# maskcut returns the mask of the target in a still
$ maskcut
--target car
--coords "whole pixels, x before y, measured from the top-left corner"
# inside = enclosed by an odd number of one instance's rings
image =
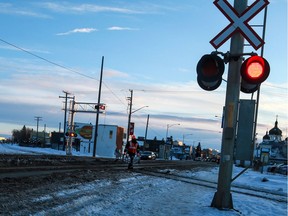
[[[279,169],[278,173],[285,175],[287,175],[288,173],[287,174],[288,165],[283,165],[279,167]]]
[[[287,175],[287,164],[276,164],[269,166],[267,169],[268,172],[279,173],[285,175]]]
[[[154,152],[150,151],[144,151],[140,153],[142,154],[141,155],[140,159],[143,160],[155,160],[157,156],[156,155]]]

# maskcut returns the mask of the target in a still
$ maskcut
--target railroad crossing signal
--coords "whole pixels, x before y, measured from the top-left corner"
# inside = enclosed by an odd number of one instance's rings
[[[77,137],[77,133],[73,132],[66,132],[65,135],[71,137]]]
[[[201,88],[207,91],[212,91],[218,88],[221,84],[222,80],[222,76],[225,68],[224,61],[222,58],[213,53],[214,54],[207,54],[201,57],[198,63],[196,68],[197,72],[197,82]],[[245,93],[252,93],[258,90],[259,85],[267,79],[269,75],[270,71],[270,67],[268,61],[262,57],[258,56],[251,56],[242,63],[241,68],[239,72],[242,78],[241,85],[241,91]],[[233,58],[230,58],[229,61],[233,60]],[[236,57],[239,58],[241,55]]]
[[[241,74],[240,68],[242,67],[243,75],[242,82],[247,80],[244,74],[252,72],[254,67],[254,63],[249,66],[246,62],[242,63],[240,57],[247,54],[243,53],[244,45],[244,37],[256,49],[260,48],[264,43],[264,42],[252,29],[247,23],[260,11],[267,6],[269,0],[256,0],[251,6],[247,7],[248,0],[234,0],[235,9],[229,4],[227,0],[215,0],[214,3],[223,14],[232,22],[210,42],[216,49],[231,37],[231,41],[229,55],[226,56],[225,62],[229,62],[226,93],[223,131],[221,149],[221,160],[219,168],[219,172],[217,190],[214,195],[211,205],[211,207],[215,207],[219,209],[233,209],[233,204],[231,191],[232,173],[235,156],[235,140],[238,136],[237,131],[237,119],[239,116],[239,94]]]
[[[243,36],[251,45],[255,50],[259,49],[265,43],[261,37],[254,31],[248,23],[251,19],[269,4],[269,0],[257,0],[245,10],[242,14],[238,14],[238,13],[231,5],[227,0],[215,0],[214,3],[219,10],[224,14],[231,23],[226,27],[217,35],[210,41],[211,45],[216,49],[217,49],[223,44],[236,32],[240,32]]]
[[[106,109],[106,104],[96,104],[95,107],[95,109],[99,111],[100,112],[104,113]]]

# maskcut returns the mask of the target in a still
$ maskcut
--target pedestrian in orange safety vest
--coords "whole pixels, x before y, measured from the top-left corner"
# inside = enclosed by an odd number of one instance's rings
[[[138,155],[139,153],[139,145],[137,141],[135,136],[133,134],[132,139],[132,140],[127,143],[125,147],[125,151],[123,152],[128,153],[129,157],[130,157],[130,161],[128,165],[128,169],[133,169],[133,161],[136,154]]]

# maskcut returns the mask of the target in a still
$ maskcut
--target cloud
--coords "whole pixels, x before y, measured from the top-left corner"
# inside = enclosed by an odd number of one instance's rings
[[[39,50],[26,48],[21,47],[21,48],[19,47],[18,49],[16,45],[14,46],[10,46],[12,45],[8,46],[4,45],[5,46],[0,45],[0,49],[7,50],[17,51],[22,50],[26,50],[24,51],[35,53],[35,52],[38,53],[47,54],[51,54],[51,52],[43,50]],[[6,43],[6,41],[2,40],[1,41]]]
[[[76,28],[76,29],[66,32],[62,33],[58,33],[55,35],[61,35],[59,36],[63,35],[67,35],[77,33],[90,33],[95,31],[99,31],[97,29],[93,28]]]
[[[181,123],[179,127],[174,127],[169,130],[169,134],[178,139],[185,134],[192,134],[190,143],[201,139],[202,145],[210,146],[214,143],[221,143],[221,119],[216,119],[215,115],[221,116],[225,98],[225,84],[221,85],[218,89],[212,92],[207,92],[200,89],[196,81],[159,83],[143,77],[131,76],[124,71],[104,68],[104,84],[102,90],[101,101],[107,104],[107,113],[101,117],[100,123],[111,124],[127,127],[127,109],[128,103],[125,99],[130,96],[128,89],[133,89],[133,110],[143,106],[150,106],[132,115],[132,120],[136,125],[136,133],[140,136],[144,134],[147,120],[145,113],[150,115],[148,136],[152,138],[156,135],[158,139],[165,137],[167,124]],[[98,89],[98,81],[76,74],[53,65],[41,64],[39,60],[9,59],[0,57],[0,68],[3,73],[0,82],[0,89],[1,93],[0,99],[2,103],[1,110],[3,114],[0,118],[1,122],[6,122],[23,125],[27,124],[34,125],[33,115],[43,116],[43,121],[47,126],[56,127],[58,123],[63,121],[62,101],[59,97],[64,89],[75,95],[76,101],[91,102],[97,101]],[[279,124],[284,132],[283,125],[287,125],[287,103],[284,99],[286,90],[284,83],[282,88],[276,88],[268,83],[261,88],[262,95],[260,100],[259,115],[257,131],[259,140],[265,134],[266,130],[272,128],[274,123],[274,116],[279,115]],[[74,121],[83,122],[94,122],[95,118],[93,114],[84,115],[76,113]],[[76,70],[81,72],[85,70],[89,74],[85,68]],[[49,115],[53,111],[56,115]]]
[[[8,3],[0,3],[0,14],[10,14],[15,15],[26,16],[42,18],[51,18],[51,17],[47,15],[42,13],[38,13],[33,11],[31,11],[31,9],[16,7],[12,4]]]
[[[117,70],[109,69],[105,69],[104,74],[105,72],[105,77],[114,78],[118,77],[123,78],[127,78],[129,75],[128,74]]]
[[[62,12],[69,13],[83,13],[90,12],[94,13],[105,12],[113,12],[118,13],[131,14],[140,13],[140,11],[133,10],[121,7],[115,7],[103,6],[92,4],[73,4],[65,3],[61,4],[49,2],[45,2],[47,3],[39,3],[40,6],[47,9],[57,12],[59,12],[64,13]]]
[[[107,29],[107,30],[112,31],[121,31],[126,30],[130,31],[139,30],[135,28],[125,27],[113,26],[108,28]]]

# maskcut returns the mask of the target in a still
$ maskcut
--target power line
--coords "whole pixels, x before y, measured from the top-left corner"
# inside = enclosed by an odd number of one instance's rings
[[[27,53],[33,56],[49,63],[64,69],[72,72],[85,77],[99,81],[99,80],[95,78],[84,74],[67,67],[51,61],[45,58],[35,54],[31,52],[20,47],[6,41],[0,38],[1,41],[9,45],[14,47],[15,48]]]
[[[99,80],[95,78],[79,72],[70,68],[67,67],[51,61],[45,58],[31,52],[18,46],[0,38],[0,41],[9,45],[26,53],[42,60],[56,66],[69,71],[77,74],[81,76],[83,76],[87,78],[95,80],[99,82]],[[105,86],[114,96],[116,98],[124,105],[126,106],[126,105],[111,89],[106,83],[102,82]]]

